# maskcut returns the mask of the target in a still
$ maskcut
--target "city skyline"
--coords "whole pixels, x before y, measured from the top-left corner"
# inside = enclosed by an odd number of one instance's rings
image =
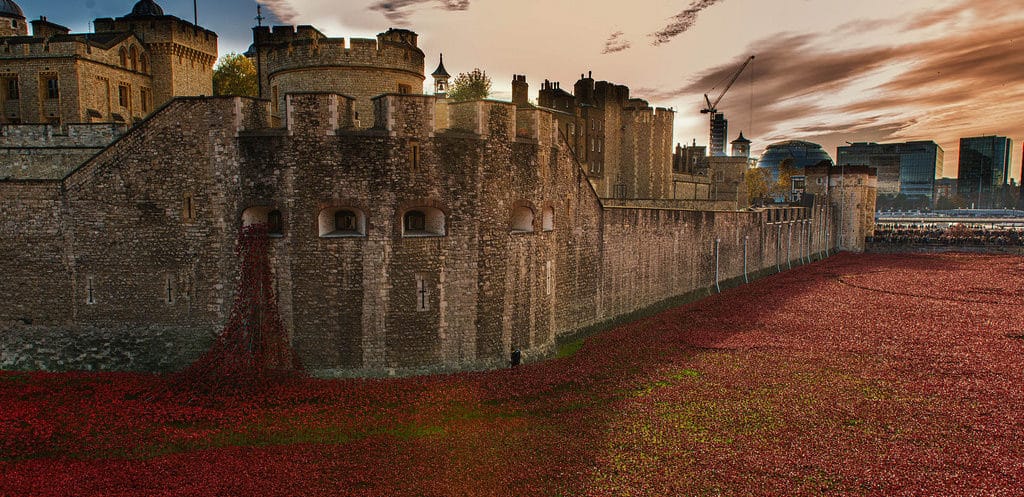
[[[753,141],[752,152],[757,155],[769,144],[786,138],[819,142],[835,158],[836,147],[848,142],[898,142],[933,139],[947,151],[942,176],[956,176],[959,138],[988,135],[1009,136],[1016,145],[1024,141],[1024,59],[1017,37],[1024,29],[1024,14],[1009,0],[927,2],[916,0],[893,5],[879,0],[869,0],[837,9],[834,1],[795,0],[763,3],[735,0],[644,2],[631,11],[611,2],[592,2],[584,9],[570,2],[545,3],[529,0],[514,3],[465,0],[351,1],[342,6],[328,0],[276,0],[263,2],[267,24],[313,24],[330,36],[371,37],[393,25],[418,31],[429,74],[442,52],[452,74],[480,67],[492,77],[496,98],[509,99],[511,74],[527,74],[532,98],[545,78],[570,86],[581,73],[594,71],[594,77],[630,86],[633,95],[676,110],[675,142],[707,144],[707,115],[699,114],[705,92],[715,98],[725,80],[751,53],[758,56],[718,106],[729,121],[729,141],[741,132]],[[220,33],[220,54],[245,51],[251,40],[255,1],[229,0],[215,3],[198,1],[199,24]],[[124,15],[134,0],[85,0],[54,11],[42,0],[20,0],[28,19],[43,15],[76,31],[86,31],[92,18]],[[186,0],[157,0],[168,14],[192,20],[192,4]],[[1010,177],[1020,180],[1021,151],[1014,147]]]

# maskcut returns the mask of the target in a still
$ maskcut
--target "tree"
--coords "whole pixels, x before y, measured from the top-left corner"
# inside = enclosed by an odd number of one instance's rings
[[[767,197],[769,193],[770,171],[764,168],[750,168],[745,171],[744,179],[746,184],[748,197],[752,203]]]
[[[214,95],[247,96],[257,96],[258,90],[256,68],[247,56],[231,52],[223,56],[214,69],[213,80],[213,89]]]
[[[780,163],[778,171],[778,179],[771,189],[771,193],[777,197],[781,196],[787,200],[791,197],[793,187],[792,180],[793,176],[798,174],[798,170],[792,165],[792,159],[787,158]]]
[[[483,99],[489,97],[491,86],[491,81],[484,71],[478,68],[468,73],[460,73],[451,83],[447,94],[448,98],[454,101],[465,101]]]

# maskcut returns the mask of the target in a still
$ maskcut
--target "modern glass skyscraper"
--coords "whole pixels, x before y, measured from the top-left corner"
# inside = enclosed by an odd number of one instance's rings
[[[984,136],[980,137],[960,138],[960,144],[958,170],[958,193],[981,207],[986,206],[992,202],[994,188],[1009,184],[1010,168],[1010,161],[1012,142],[1009,138],[997,136]]]
[[[884,144],[863,142],[837,148],[837,165],[868,165],[877,169],[879,194],[919,196],[927,197],[930,201],[934,199],[935,180],[942,175],[944,160],[944,150],[934,141],[912,141],[914,142]]]

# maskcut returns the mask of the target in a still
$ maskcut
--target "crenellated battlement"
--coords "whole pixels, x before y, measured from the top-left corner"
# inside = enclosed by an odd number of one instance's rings
[[[393,29],[378,35],[377,39],[357,38],[329,38],[313,26],[293,26],[258,27],[254,29],[256,48],[260,51],[267,77],[271,77],[280,72],[292,70],[314,70],[318,68],[342,68],[346,67],[375,68],[396,71],[404,71],[423,79],[424,67],[424,54],[417,46],[417,35],[410,31]]]

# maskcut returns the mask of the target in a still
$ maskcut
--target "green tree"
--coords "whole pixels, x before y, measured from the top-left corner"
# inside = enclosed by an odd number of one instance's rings
[[[484,99],[489,96],[491,88],[491,81],[484,71],[478,68],[468,73],[460,73],[451,83],[447,94],[448,98],[454,101],[464,101]]]
[[[214,69],[213,80],[213,89],[214,95],[247,96],[257,96],[258,90],[256,68],[250,60],[243,55],[231,52],[223,56]]]

